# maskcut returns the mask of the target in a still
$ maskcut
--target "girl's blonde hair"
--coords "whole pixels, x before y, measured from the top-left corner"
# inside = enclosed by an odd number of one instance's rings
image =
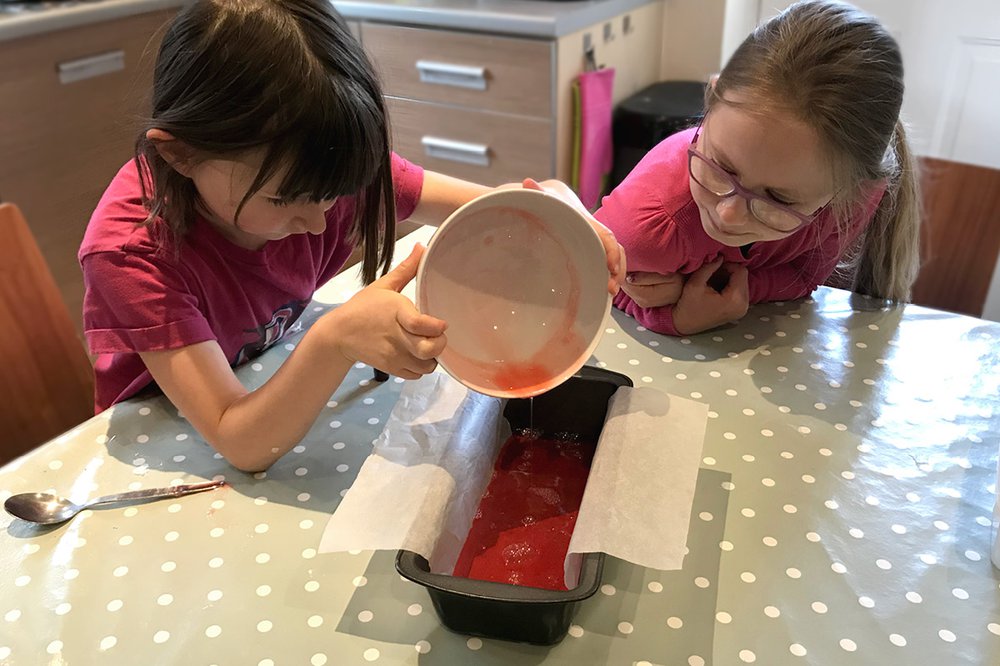
[[[735,52],[706,95],[706,112],[719,103],[735,105],[727,91],[739,91],[747,100],[738,105],[763,113],[778,111],[790,113],[813,128],[832,158],[838,193],[832,208],[843,229],[853,210],[864,201],[874,182],[885,182],[886,191],[871,222],[855,246],[846,249],[840,268],[853,274],[853,291],[896,301],[907,301],[919,268],[920,202],[918,173],[899,114],[903,95],[903,67],[898,43],[876,19],[847,4],[825,1],[801,1],[758,27]]]

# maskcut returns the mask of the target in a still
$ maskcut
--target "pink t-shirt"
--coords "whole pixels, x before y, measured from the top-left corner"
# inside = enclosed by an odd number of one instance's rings
[[[828,212],[784,239],[754,243],[744,255],[742,248],[726,246],[711,238],[703,229],[698,208],[690,192],[687,149],[696,130],[692,128],[668,137],[649,152],[619,186],[605,198],[595,217],[609,227],[625,250],[629,271],[690,274],[721,256],[728,262],[744,264],[748,271],[749,303],[796,299],[808,295],[831,275],[844,251],[852,245],[871,220],[885,191],[884,186],[873,188],[848,222],[846,235],[838,232],[835,218]],[[660,333],[678,335],[673,319],[673,305],[651,308],[638,307],[622,290],[614,299],[615,306],[634,317],[643,326]]]
[[[95,354],[95,409],[99,411],[132,396],[153,382],[137,352],[173,349],[215,339],[232,365],[243,363],[275,344],[303,312],[315,290],[338,272],[353,249],[349,236],[354,197],[341,197],[327,213],[327,227],[321,235],[299,234],[266,243],[259,251],[237,247],[199,217],[179,248],[142,225],[147,213],[141,203],[138,173],[133,160],[120,169],[101,199],[89,223],[78,255],[85,282],[83,325],[91,353]],[[423,182],[423,169],[393,154],[392,175],[396,196],[396,211],[399,221],[410,216],[418,203]]]

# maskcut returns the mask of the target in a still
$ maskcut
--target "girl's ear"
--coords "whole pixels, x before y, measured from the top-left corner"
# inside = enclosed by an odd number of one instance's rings
[[[159,154],[172,168],[185,177],[190,177],[190,173],[194,165],[193,152],[188,146],[166,131],[154,128],[146,131],[146,137],[153,145]]]
[[[709,83],[710,88],[714,89],[719,78],[720,74],[718,73],[714,73],[710,75],[708,85]]]

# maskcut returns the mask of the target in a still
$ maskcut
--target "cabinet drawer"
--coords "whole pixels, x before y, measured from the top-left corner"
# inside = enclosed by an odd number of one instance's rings
[[[178,10],[174,8],[0,43],[0,197],[21,207],[78,328],[83,291],[82,278],[76,256],[87,222],[105,188],[120,167],[131,157],[138,128],[137,118],[147,115],[152,68],[164,24]]]
[[[526,177],[541,179],[550,178],[553,172],[552,125],[550,120],[447,107],[431,103],[386,97],[393,128],[393,148],[400,155],[428,169],[490,186],[521,180]]]
[[[363,28],[364,46],[380,71],[387,95],[464,106],[501,112],[548,118],[552,116],[553,42],[366,23]]]

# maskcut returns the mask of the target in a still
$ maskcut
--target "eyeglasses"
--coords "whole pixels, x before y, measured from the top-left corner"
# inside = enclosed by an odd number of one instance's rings
[[[701,129],[700,124],[688,149],[689,174],[699,186],[718,197],[725,198],[737,195],[745,200],[750,211],[756,219],[766,226],[774,230],[785,233],[794,231],[804,225],[812,222],[829,207],[833,199],[823,206],[810,214],[804,214],[770,197],[759,195],[745,188],[728,172],[694,147],[700,135]]]

